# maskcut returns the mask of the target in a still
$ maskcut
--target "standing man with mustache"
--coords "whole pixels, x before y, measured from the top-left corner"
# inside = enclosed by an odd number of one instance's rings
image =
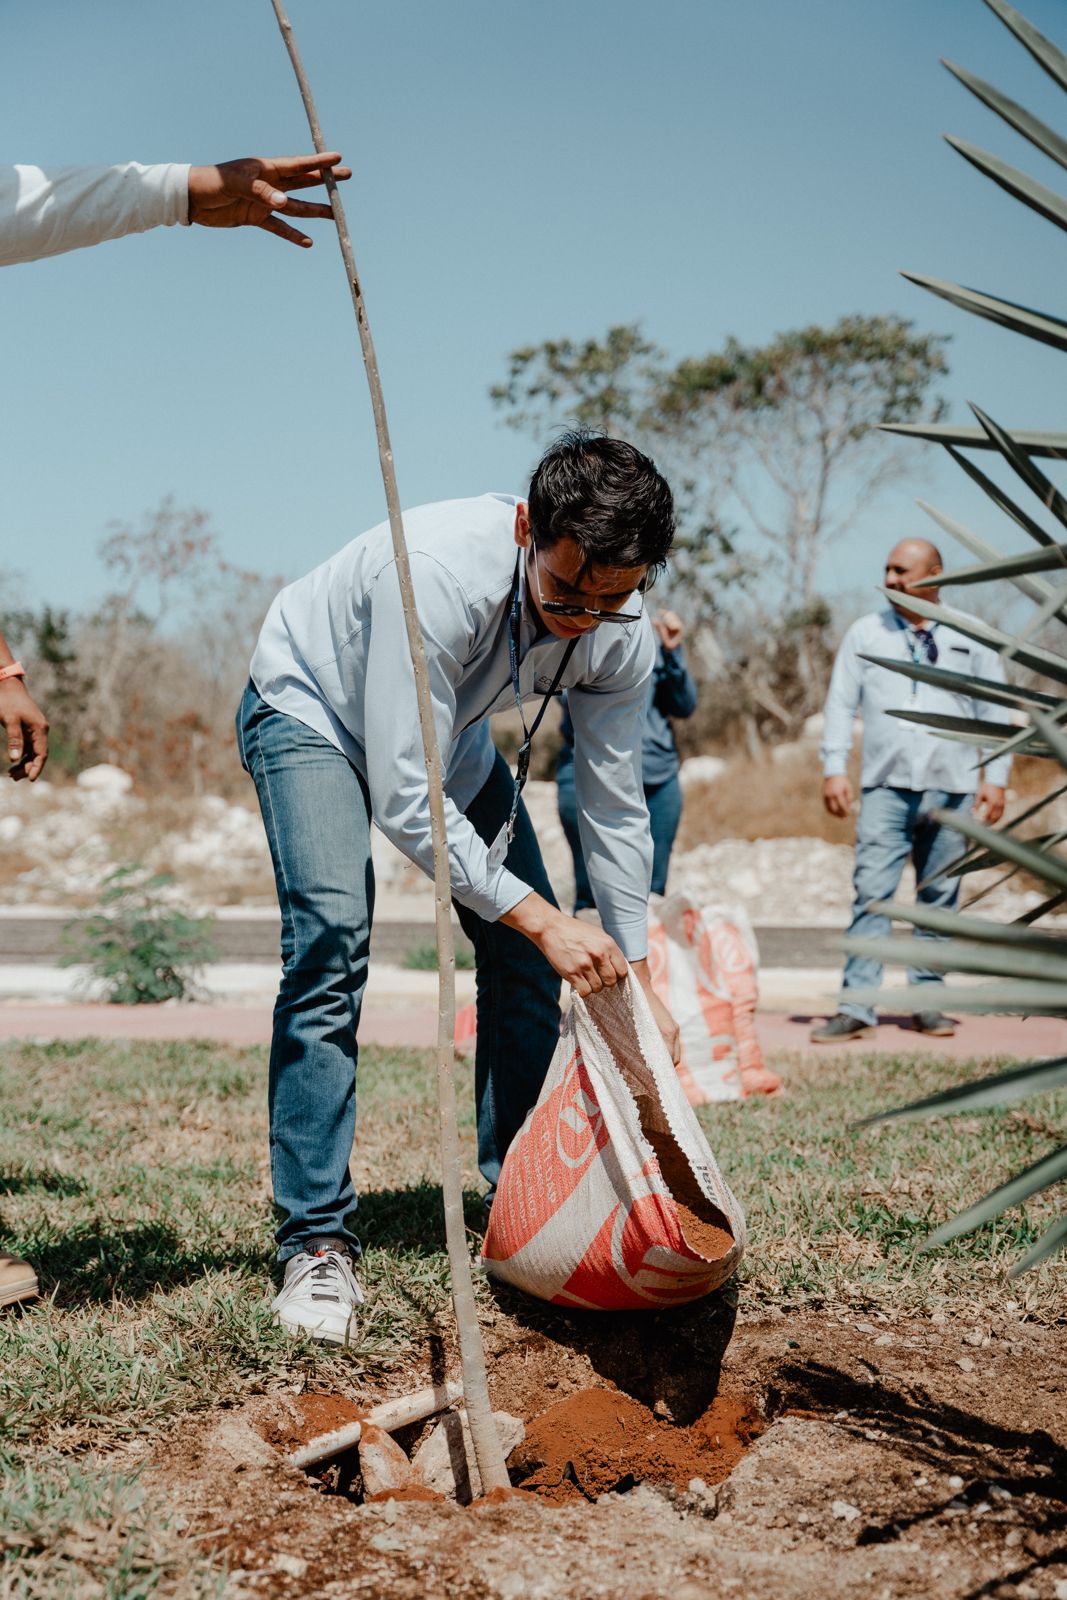
[[[962,851],[959,835],[932,820],[934,809],[969,810],[990,826],[1003,816],[1010,757],[991,761],[977,784],[974,748],[942,738],[929,729],[887,714],[897,709],[982,718],[988,714],[985,703],[941,687],[920,683],[864,658],[900,659],[1004,683],[1003,667],[998,653],[941,623],[928,622],[898,599],[858,620],[848,630],[837,655],[825,708],[823,802],[831,817],[846,819],[854,801],[847,770],[854,718],[860,713],[864,721],[861,799],[855,843],[854,904],[849,936],[877,938],[889,935],[890,919],[870,906],[893,898],[908,858],[913,860],[921,904],[949,910],[956,906],[960,879],[945,872]],[[846,963],[837,1013],[810,1032],[813,1043],[838,1042],[870,1034],[878,1022],[873,1008],[849,999],[849,991],[877,987],[882,981],[882,963],[852,954]],[[889,552],[884,587],[903,597],[922,581],[943,571],[939,550],[926,539],[904,539]],[[942,975],[926,969],[910,969],[909,984],[926,986],[931,1001],[913,1016],[915,1028],[938,1038],[953,1035],[956,1024],[936,1007]],[[916,592],[936,603],[940,591],[926,586]],[[918,937],[936,937],[918,928]]]

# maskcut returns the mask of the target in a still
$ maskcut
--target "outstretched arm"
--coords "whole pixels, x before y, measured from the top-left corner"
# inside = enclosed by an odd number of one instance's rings
[[[319,155],[272,158],[243,158],[213,166],[170,164],[144,166],[134,162],[105,167],[44,169],[27,165],[0,167],[0,265],[12,265],[64,253],[153,228],[193,222],[212,227],[256,226],[307,249],[312,240],[275,214],[282,209],[288,217],[329,218],[329,205],[291,197],[291,191],[319,185],[327,168],[339,182],[351,176],[336,151]]]

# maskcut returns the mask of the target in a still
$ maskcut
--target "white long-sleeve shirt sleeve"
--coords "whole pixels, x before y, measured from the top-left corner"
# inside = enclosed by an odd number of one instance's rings
[[[982,645],[972,645],[975,661],[976,676],[1002,685],[1007,681],[1002,657],[997,650]],[[984,767],[983,776],[986,783],[1006,788],[1012,763],[1012,755],[1006,755],[989,762]],[[998,711],[985,700],[974,699],[973,704],[973,713],[975,717],[987,720],[996,715]]]
[[[603,925],[630,961],[644,959],[648,952],[648,903],[653,851],[642,781],[642,732],[655,656],[655,639],[649,626],[640,651],[632,658],[628,670],[609,677],[602,685],[576,686],[568,691],[568,707],[574,729],[574,772],[580,837],[593,895]]]
[[[371,630],[366,672],[365,743],[368,781],[374,820],[394,845],[432,877],[433,855],[427,778],[413,672],[408,649],[403,608],[395,563],[391,562],[376,576],[371,593]],[[441,755],[445,759],[458,730],[455,726],[457,689],[474,635],[474,619],[465,613],[453,576],[430,555],[413,550],[410,560],[426,651],[435,726]],[[504,866],[491,866],[486,845],[461,810],[446,794],[445,813],[453,894],[486,921],[496,921],[532,891]]]
[[[846,633],[836,656],[824,710],[824,726],[821,753],[825,778],[847,774],[855,719],[860,706],[862,691],[862,668],[857,649],[857,625],[853,624]]]
[[[0,265],[10,265],[55,255],[160,226],[188,223],[188,164],[141,165],[131,162],[116,166],[48,169],[25,165],[0,166]]]

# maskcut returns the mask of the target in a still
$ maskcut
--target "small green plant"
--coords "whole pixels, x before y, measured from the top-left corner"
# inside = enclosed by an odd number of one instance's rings
[[[139,863],[116,868],[104,881],[98,909],[69,925],[64,934],[68,949],[61,964],[86,963],[106,988],[106,997],[111,1004],[140,1004],[187,997],[198,970],[218,954],[210,936],[212,917],[195,918],[167,900],[161,892],[174,880],[164,873],[147,876]]]
[[[438,958],[436,945],[431,942],[424,942],[409,948],[404,957],[403,965],[409,970],[426,971],[436,971],[438,967]],[[472,970],[475,964],[473,954],[466,946],[457,945],[455,952],[455,965],[457,970]]]

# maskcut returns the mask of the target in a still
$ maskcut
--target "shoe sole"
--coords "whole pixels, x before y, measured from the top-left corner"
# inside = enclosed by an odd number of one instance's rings
[[[923,1028],[915,1027],[914,1031],[929,1037],[954,1037],[956,1031],[954,1027],[932,1028]]]
[[[350,1343],[348,1326],[342,1333],[323,1325],[312,1327],[297,1321],[290,1321],[280,1314],[276,1314],[275,1320],[279,1327],[291,1337],[296,1338],[305,1337],[340,1346],[345,1346]]]
[[[809,1042],[816,1044],[845,1044],[861,1038],[872,1036],[876,1031],[875,1026],[866,1026],[861,1029],[853,1031],[846,1035],[833,1035],[829,1036],[813,1034],[809,1036]]]
[[[36,1275],[20,1281],[0,1287],[0,1307],[21,1302],[39,1297],[39,1286]]]

